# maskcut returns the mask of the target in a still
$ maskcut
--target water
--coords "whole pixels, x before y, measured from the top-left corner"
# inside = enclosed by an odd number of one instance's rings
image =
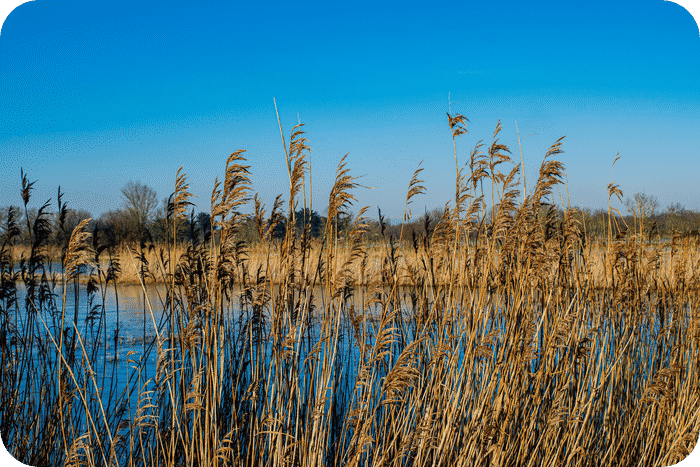
[[[157,325],[162,336],[168,336],[165,312],[168,308],[166,302],[166,287],[162,285],[148,285],[145,289],[138,285],[118,284],[116,292],[113,285],[89,294],[86,284],[80,284],[76,291],[72,285],[67,287],[65,297],[66,322],[64,328],[73,329],[74,318],[79,334],[86,344],[85,352],[77,344],[75,368],[82,359],[88,362],[95,376],[94,382],[88,378],[89,385],[97,384],[104,406],[112,405],[125,387],[132,391],[127,398],[132,408],[138,406],[139,372],[141,386],[157,374],[157,352],[154,344]],[[353,388],[359,356],[351,324],[341,315],[338,356],[343,362],[343,379]],[[56,307],[44,304],[39,312],[52,336],[59,335],[63,290],[59,284],[54,291]],[[230,295],[231,332],[234,336],[250,316],[238,306],[241,290],[234,290]],[[501,315],[496,321],[490,319],[481,326],[479,339],[494,330],[505,332],[507,319]],[[351,301],[360,316],[366,310],[376,314],[379,308],[367,306],[361,289]],[[608,342],[609,348],[596,349],[604,354],[616,355],[615,346],[619,344],[614,335]],[[23,285],[18,284],[18,309],[24,310],[26,291]],[[500,336],[492,342],[493,358],[498,359],[502,351]],[[323,292],[321,288],[316,288],[314,294],[318,314],[322,310]],[[653,330],[649,329],[639,338],[643,340],[653,339],[658,331],[658,323],[654,323]],[[313,326],[309,330],[311,346],[319,340],[319,326]],[[303,363],[310,348],[301,345],[297,357]],[[640,357],[646,360],[646,367],[651,367],[654,352],[649,348],[649,354]],[[484,377],[483,368],[475,362],[473,370],[479,379]],[[264,363],[270,363],[270,342],[265,345]],[[373,345],[372,326],[368,321],[368,344]],[[27,320],[26,313],[20,311],[16,314],[18,320]],[[37,322],[37,331],[47,332],[42,322]],[[237,358],[225,350],[225,361]],[[464,349],[458,344],[459,360],[462,361]],[[409,310],[404,309],[404,316],[409,322]],[[531,363],[531,372],[538,363],[534,359]],[[324,346],[320,354],[333,350]],[[153,382],[145,386],[146,391],[153,388]],[[409,328],[408,342],[414,340]],[[58,354],[53,346],[54,358]],[[666,364],[668,356],[662,358]],[[266,316],[268,327],[270,318]]]
[[[87,381],[91,391],[97,384],[103,405],[115,404],[114,389],[117,395],[125,388],[133,389],[140,379],[141,385],[157,376],[157,360],[156,335],[168,336],[168,316],[164,314],[168,310],[166,286],[149,284],[144,288],[139,285],[118,284],[116,288],[112,285],[90,292],[86,284],[69,285],[63,290],[61,283],[57,283],[52,294],[42,301],[37,297],[34,304],[38,311],[34,328],[37,334],[46,336],[49,358],[39,356],[38,345],[31,349],[35,361],[55,364],[59,354],[51,340],[58,341],[60,333],[64,291],[65,302],[64,334],[68,343],[75,327],[85,347],[76,342],[76,362],[72,366],[79,381]],[[345,362],[344,377],[354,381],[357,353],[351,329],[344,321],[340,323],[341,338],[338,356]],[[241,290],[234,289],[229,295],[230,303],[228,308],[232,334],[236,334],[249,318],[249,313],[239,307]],[[16,321],[17,329],[24,329],[28,318],[25,306],[27,292],[24,284],[20,282],[17,286],[17,307],[12,307],[7,315],[11,321]],[[303,339],[312,344],[319,341],[319,331],[316,317],[311,320],[311,328],[304,331]],[[314,300],[318,312],[322,308],[323,290],[318,286],[314,291]],[[351,301],[359,312],[363,309],[362,292]],[[298,359],[303,363],[309,349],[300,344]],[[128,399],[136,408],[138,393],[136,389]],[[270,363],[269,342],[266,347],[265,364]],[[270,322],[269,310],[265,310],[268,329]],[[86,376],[90,369],[94,374],[95,380]],[[150,390],[153,386],[152,382],[144,387]],[[64,357],[69,354],[68,348],[64,348]],[[0,307],[5,309],[6,305],[0,302]],[[84,365],[86,374],[79,368]],[[228,351],[225,357],[232,358]],[[331,349],[323,348],[322,353]],[[167,340],[163,346],[169,347]]]
[[[141,365],[147,378],[155,374],[156,352],[148,349],[156,334],[150,312],[143,313],[149,308],[144,298],[148,298],[153,307],[153,316],[158,324],[161,320],[164,308],[160,302],[165,296],[165,286],[148,285],[145,294],[141,286],[118,285],[116,295],[113,285],[89,294],[86,283],[78,285],[77,292],[72,284],[67,286],[65,292],[65,316],[63,317],[63,302],[64,290],[60,283],[53,287],[52,294],[43,294],[44,300],[37,297],[28,309],[37,309],[32,318],[25,308],[27,292],[25,286],[20,281],[17,285],[17,307],[11,306],[6,302],[0,302],[4,318],[17,327],[21,335],[30,319],[34,318],[33,333],[44,342],[45,354],[39,356],[40,346],[35,343],[31,349],[35,361],[55,365],[58,357],[57,344],[59,340],[62,319],[64,319],[65,343],[69,342],[75,328],[83,343],[76,341],[74,370],[78,379],[84,376],[80,368],[82,362],[94,373],[95,381],[88,380],[91,386],[97,383],[103,404],[107,404],[110,394],[109,388],[123,389],[129,382],[129,377],[133,372],[134,363],[128,360],[142,361]],[[20,389],[24,386],[27,375],[21,374]],[[70,352],[66,346],[63,353],[66,359]]]

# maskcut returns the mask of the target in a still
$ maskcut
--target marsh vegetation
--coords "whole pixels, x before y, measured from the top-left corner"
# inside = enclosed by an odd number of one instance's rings
[[[65,227],[66,207],[59,193],[59,228],[63,233],[58,270],[49,270],[48,244],[53,232],[46,204],[28,225],[29,240],[18,268],[13,261],[20,211],[6,211],[0,254],[0,428],[5,445],[15,458],[29,465],[145,466],[276,465],[523,465],[672,465],[693,450],[700,428],[699,357],[700,327],[698,235],[676,231],[667,243],[657,242],[642,209],[630,223],[614,206],[624,198],[617,184],[608,185],[610,203],[600,232],[591,233],[581,212],[553,200],[553,187],[562,182],[564,167],[555,157],[562,152],[562,138],[551,146],[529,191],[520,192],[519,169],[499,140],[500,122],[489,145],[477,144],[461,167],[456,146],[468,123],[462,115],[447,115],[455,147],[455,195],[436,216],[422,215],[419,229],[409,208],[423,190],[420,166],[407,184],[403,223],[389,227],[379,211],[373,237],[366,207],[349,217],[357,184],[345,156],[339,163],[325,221],[319,225],[307,220],[308,141],[298,125],[285,146],[290,191],[266,208],[253,193],[243,150],[230,154],[211,194],[209,231],[180,237],[177,223],[189,215],[190,195],[185,173],[177,171],[163,226],[168,240],[157,244],[141,241],[124,250],[85,218],[70,231]],[[143,302],[148,329],[138,347],[120,354],[120,321],[106,318],[105,299],[118,300],[120,275],[128,263],[140,281],[163,284],[159,300]],[[24,175],[21,189],[26,208],[33,185]],[[87,299],[74,299],[82,280]],[[254,216],[241,212],[250,203]]]

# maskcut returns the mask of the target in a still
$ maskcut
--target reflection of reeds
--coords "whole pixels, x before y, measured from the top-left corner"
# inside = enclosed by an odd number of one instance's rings
[[[12,272],[12,238],[17,236],[17,211],[9,215],[0,252],[0,344],[1,353],[0,425],[5,443],[16,458],[33,465],[438,465],[667,465],[686,457],[700,431],[698,238],[676,235],[668,245],[653,244],[636,232],[612,235],[620,213],[609,209],[609,237],[603,240],[587,239],[575,209],[565,209],[561,218],[553,207],[552,188],[562,181],[563,165],[553,158],[563,150],[558,139],[546,154],[532,193],[518,195],[519,164],[502,173],[498,167],[510,163],[508,148],[498,142],[499,123],[486,156],[478,144],[469,156],[469,175],[456,164],[455,196],[438,219],[425,219],[423,232],[401,230],[398,239],[386,234],[380,211],[382,240],[377,246],[366,241],[367,221],[363,208],[342,240],[334,220],[351,205],[356,184],[343,157],[330,195],[328,222],[320,240],[289,228],[281,241],[272,238],[284,204],[278,196],[269,216],[256,194],[253,198],[259,243],[242,241],[240,208],[251,199],[249,173],[241,150],[227,158],[223,183],[216,182],[212,197],[212,235],[184,244],[138,245],[121,252],[92,240],[82,225],[72,233],[62,253],[65,278],[46,274],[48,232],[40,214],[20,272]],[[119,281],[130,275],[144,286],[144,335],[128,337],[110,328],[99,304]],[[300,126],[295,127],[285,152],[290,182],[286,223],[293,225],[297,197],[303,194],[309,148]],[[184,214],[188,196],[185,174],[178,171],[168,222]],[[88,301],[66,310],[66,295],[76,292],[80,274],[87,283]],[[404,223],[410,218],[409,202],[424,191],[417,169],[408,186]],[[146,300],[145,283],[159,282],[164,290],[156,302]],[[454,139],[467,131],[464,118],[449,116]],[[114,375],[120,365],[128,369],[129,386],[118,387]],[[482,184],[491,185],[490,210],[485,207]],[[17,285],[24,284],[28,300],[17,301]],[[25,178],[22,193],[27,202],[33,186]],[[81,273],[80,264],[95,264],[88,274]],[[611,182],[609,196],[622,194]],[[131,349],[122,360],[118,349],[126,347]],[[144,363],[154,356],[155,372]],[[79,307],[89,308],[83,324]],[[97,368],[97,355],[107,364]]]

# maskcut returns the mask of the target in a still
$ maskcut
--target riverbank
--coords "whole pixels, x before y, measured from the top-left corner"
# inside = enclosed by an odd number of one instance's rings
[[[652,242],[636,241],[632,238],[609,245],[599,240],[590,241],[585,248],[571,251],[571,262],[579,264],[574,268],[575,276],[570,279],[596,290],[606,289],[614,284],[615,272],[624,263],[637,262],[638,269],[652,275],[657,280],[673,287],[680,281],[685,281],[687,287],[697,288],[700,284],[686,282],[686,278],[692,276],[695,268],[700,268],[700,241],[692,237],[676,241]],[[345,241],[335,245],[333,260],[336,266],[347,263],[355,286],[374,286],[384,284],[388,266],[395,274],[396,283],[403,287],[417,285],[416,271],[424,268],[427,257],[419,255],[419,251],[410,245],[405,245],[392,250],[389,245],[366,243],[361,257],[351,262],[352,246]],[[181,245],[172,248],[162,245],[157,245],[142,251],[121,247],[111,253],[103,252],[100,257],[99,266],[101,273],[91,268],[96,280],[105,279],[111,264],[116,265],[116,283],[128,285],[170,283],[168,263],[182,264],[187,258],[187,249]],[[485,262],[484,266],[495,273],[506,266],[499,246],[493,244],[487,257],[479,259],[484,250],[481,245],[478,254],[472,245],[462,244],[463,254],[454,258],[455,262],[449,270],[439,260],[432,263],[432,274],[425,278],[427,285],[444,285],[450,282],[468,286],[470,278],[469,270],[475,259]],[[272,242],[266,245],[259,243],[250,245],[244,250],[245,270],[241,267],[233,270],[232,283],[241,284],[245,282],[244,274],[259,274],[270,284],[279,285],[284,279],[281,262],[280,242]],[[305,255],[303,263],[306,275],[317,274],[319,280],[324,273],[325,250],[320,242],[315,241]],[[45,265],[48,278],[61,281],[63,277],[60,251],[52,246],[47,253],[49,260]],[[22,246],[13,246],[12,251],[16,269],[19,268],[21,258],[29,256],[29,248]],[[556,280],[559,265],[547,271],[551,280]],[[90,279],[89,274],[80,274],[76,280],[86,284]],[[214,254],[205,249],[203,258],[213,258]]]

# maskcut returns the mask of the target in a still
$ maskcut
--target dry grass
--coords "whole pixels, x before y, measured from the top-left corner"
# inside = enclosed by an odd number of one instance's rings
[[[40,261],[29,261],[26,274],[13,276],[8,269],[10,250],[2,246],[1,424],[4,441],[14,456],[30,465],[412,465],[672,465],[693,450],[700,428],[698,239],[676,237],[667,250],[632,234],[599,242],[588,241],[573,209],[557,220],[551,205],[552,188],[562,180],[563,166],[553,158],[562,151],[562,140],[555,142],[546,155],[532,192],[518,203],[519,164],[502,174],[499,167],[511,164],[507,148],[498,142],[499,124],[486,155],[477,145],[465,167],[456,166],[456,193],[442,219],[426,227],[422,236],[370,248],[364,243],[365,210],[360,210],[346,243],[338,242],[337,228],[329,222],[321,244],[289,233],[280,243],[270,238],[282,203],[277,203],[268,217],[255,196],[262,244],[249,245],[240,240],[241,207],[251,199],[250,182],[242,151],[233,152],[212,194],[212,219],[221,232],[219,243],[171,245],[149,258],[137,251],[115,254],[106,264],[80,228],[73,233],[66,261],[99,263],[89,280],[96,294],[115,283],[115,260],[124,275],[128,264],[168,286],[162,309],[147,312],[156,337],[144,354],[129,352],[128,363],[132,396],[112,384],[91,365],[109,343],[103,314],[92,316],[105,329],[81,335],[78,315],[67,315],[65,277],[62,298],[45,294]],[[289,207],[305,194],[308,147],[300,127],[295,127],[285,154],[289,177]],[[356,185],[343,157],[329,199],[329,220],[349,208]],[[186,177],[178,171],[170,221],[181,215],[188,201]],[[412,199],[424,192],[418,169],[407,186],[406,221]],[[498,209],[487,215],[481,190],[484,180]],[[449,116],[454,138],[466,132],[463,116]],[[12,301],[13,291],[22,280],[29,292],[27,302]],[[35,238],[30,257],[41,257],[42,243]],[[158,360],[155,373],[144,362],[149,353]],[[621,222],[611,204],[609,226]]]
[[[662,281],[673,287],[680,281],[693,276],[693,271],[700,267],[700,251],[697,240],[693,237],[683,237],[679,235],[674,241],[660,244],[642,243],[641,248],[631,237],[617,242],[617,247],[621,251],[636,247],[640,259],[639,264],[644,270],[651,271]],[[119,284],[139,285],[143,279],[144,284],[162,283],[163,278],[167,276],[161,256],[168,249],[168,245],[156,245],[152,248],[147,248],[140,252],[123,245],[115,250],[115,257],[125,259],[142,255],[149,266],[146,271],[141,271],[141,262],[122,261],[120,273],[115,281]],[[382,276],[386,255],[386,245],[365,242],[362,260],[350,263],[349,267],[356,286],[380,286],[384,280]],[[590,288],[603,290],[608,287],[613,264],[607,253],[607,243],[593,238],[585,249],[585,257],[588,264],[585,273]],[[256,270],[261,267],[268,267],[271,272],[269,282],[278,286],[281,282],[280,248],[270,248],[260,243],[253,243],[247,247],[246,256],[248,270]],[[413,286],[415,271],[422,269],[421,257],[408,241],[396,247],[396,265],[399,272],[398,283],[401,287]],[[309,241],[309,268],[316,270],[324,246],[322,241],[315,239]],[[337,244],[336,253],[339,261],[344,262],[350,258],[352,246],[344,239]],[[31,248],[19,245],[13,248],[14,262],[18,263],[21,256],[28,257]],[[172,256],[177,259],[186,257],[187,247],[179,244],[172,249]],[[436,279],[436,285],[447,285],[452,278],[446,273]],[[468,263],[468,258],[456,258],[456,269],[463,270]],[[499,244],[493,248],[496,253],[492,263],[500,264]],[[244,278],[240,272],[231,279],[237,284],[244,284]],[[102,258],[99,265],[104,271],[109,267],[110,259]],[[78,278],[81,283],[87,283],[90,277],[83,275]],[[51,258],[61,258],[56,246],[49,249],[57,255]],[[683,287],[697,287],[696,283],[687,281]],[[58,279],[63,278],[60,269],[55,272]]]

